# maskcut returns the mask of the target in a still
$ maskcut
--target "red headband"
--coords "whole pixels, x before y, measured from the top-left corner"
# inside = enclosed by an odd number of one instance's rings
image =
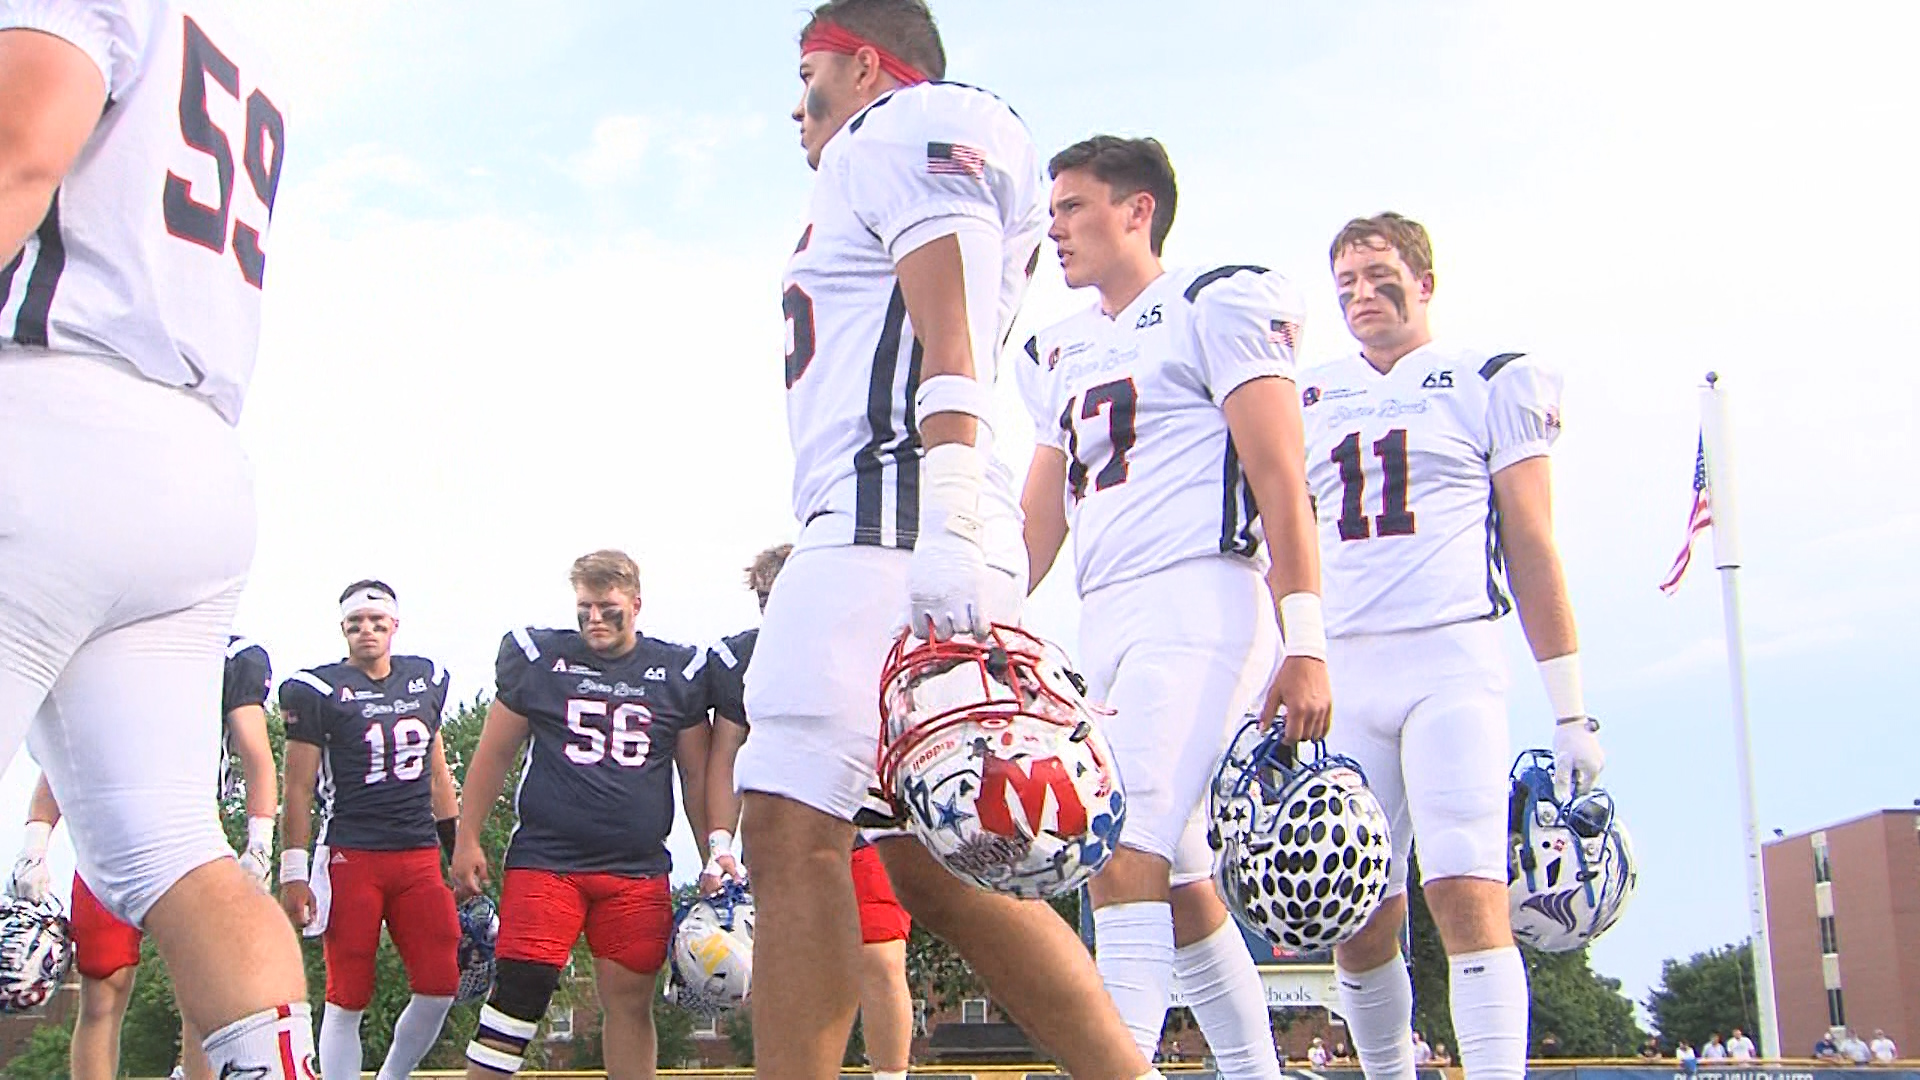
[[[801,41],[801,54],[818,51],[852,55],[862,48],[870,48],[877,54],[880,66],[883,71],[904,85],[912,85],[929,81],[927,76],[918,69],[875,43],[834,23],[819,22]]]

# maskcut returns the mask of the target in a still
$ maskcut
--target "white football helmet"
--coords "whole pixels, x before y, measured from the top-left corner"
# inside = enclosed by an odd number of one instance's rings
[[[458,914],[461,936],[457,949],[460,977],[455,996],[455,1004],[462,1004],[485,1000],[491,992],[497,968],[495,952],[500,925],[496,904],[484,893],[469,898],[458,907]]]
[[[1355,761],[1328,754],[1321,743],[1312,763],[1300,761],[1278,723],[1265,732],[1251,719],[1236,734],[1209,790],[1209,843],[1217,853],[1215,881],[1231,909],[1278,948],[1294,953],[1329,949],[1358,933],[1386,897],[1391,851],[1386,816]]]
[[[49,897],[34,902],[8,895],[0,897],[0,1013],[26,1012],[40,1007],[58,988],[74,956],[69,923],[56,899]]]
[[[670,974],[667,997],[681,1006],[702,1016],[716,1016],[746,1004],[751,991],[754,905],[750,894],[742,883],[729,880],[714,896],[697,899],[682,907],[676,915],[669,960]]]
[[[1051,898],[1077,889],[1107,863],[1116,847],[1125,818],[1125,800],[1112,754],[1098,727],[1098,714],[1084,699],[1084,685],[1059,650],[1021,629],[996,625],[984,642],[965,638],[915,643],[903,636],[892,648],[882,675],[879,786],[917,838],[951,873],[984,889],[1028,899]]]
[[[1511,772],[1512,785],[1509,813],[1509,893],[1511,922],[1517,940],[1545,952],[1569,952],[1585,946],[1614,924],[1624,911],[1638,879],[1628,834],[1617,818],[1611,796],[1598,788],[1562,804],[1557,801],[1553,784],[1553,754],[1543,749],[1521,753]]]

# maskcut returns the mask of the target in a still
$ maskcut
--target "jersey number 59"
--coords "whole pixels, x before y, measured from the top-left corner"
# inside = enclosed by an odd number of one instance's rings
[[[227,134],[213,122],[208,106],[209,82],[216,84],[236,100],[240,100],[240,72],[191,18],[184,19],[185,54],[179,105],[180,130],[186,145],[214,159],[219,185],[217,206],[196,200],[192,182],[168,171],[163,191],[164,222],[169,233],[220,254],[226,251],[236,175],[232,146]],[[270,217],[284,156],[284,119],[278,108],[257,87],[245,100],[245,128],[242,158],[253,192]],[[231,229],[234,256],[244,280],[258,289],[263,283],[265,255],[261,248],[261,230],[234,219]]]

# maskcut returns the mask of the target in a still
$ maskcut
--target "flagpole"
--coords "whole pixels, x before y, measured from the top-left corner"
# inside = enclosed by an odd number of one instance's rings
[[[1733,464],[1726,420],[1726,401],[1716,373],[1708,372],[1701,394],[1702,432],[1708,473],[1715,564],[1721,576],[1726,639],[1736,741],[1736,752],[1746,846],[1746,872],[1762,1056],[1773,1060],[1781,1057],[1759,824],[1753,750],[1747,707],[1746,671],[1738,581],[1741,558]]]

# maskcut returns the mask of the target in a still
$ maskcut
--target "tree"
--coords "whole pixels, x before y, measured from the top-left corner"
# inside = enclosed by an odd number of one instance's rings
[[[735,1057],[737,1064],[743,1067],[751,1067],[754,1062],[754,1039],[751,1013],[749,1008],[742,1008],[727,1015],[723,1021],[730,1046]]]
[[[1530,1050],[1538,1056],[1544,1036],[1550,1032],[1557,1038],[1559,1054],[1571,1056],[1631,1056],[1646,1039],[1634,1016],[1632,1002],[1620,993],[1621,982],[1592,972],[1585,949],[1558,955],[1521,948],[1530,987]],[[1415,996],[1414,1028],[1430,1041],[1457,1047],[1449,1000],[1450,964],[1420,884],[1417,857],[1409,869],[1410,948]]]
[[[1741,942],[1697,953],[1685,962],[1669,959],[1663,962],[1661,984],[1650,993],[1645,1003],[1663,1046],[1673,1046],[1683,1039],[1698,1047],[1715,1031],[1724,1035],[1736,1027],[1749,1031],[1755,1030],[1758,1012],[1750,942]]]
[[[33,1031],[24,1051],[0,1068],[0,1075],[10,1080],[58,1080],[69,1075],[69,1053],[72,1019],[66,1025],[44,1024]]]

